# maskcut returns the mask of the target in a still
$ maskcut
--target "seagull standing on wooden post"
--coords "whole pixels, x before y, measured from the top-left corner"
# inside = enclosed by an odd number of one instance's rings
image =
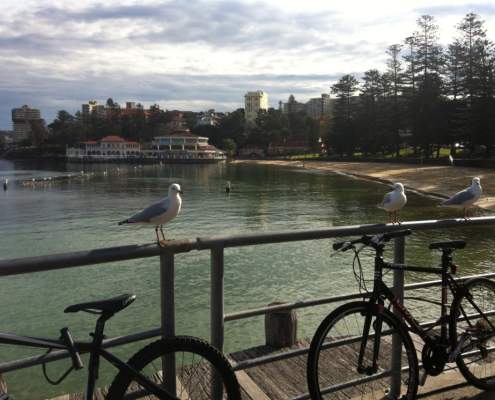
[[[165,242],[165,238],[163,230],[163,225],[176,217],[180,212],[182,201],[180,194],[184,194],[179,184],[174,183],[169,186],[168,192],[168,196],[129,218],[118,223],[119,225],[135,223],[142,224],[154,225],[157,241],[160,246]],[[160,230],[162,238],[160,239],[158,231]]]
[[[398,218],[399,211],[404,207],[407,202],[407,196],[406,198],[404,187],[402,183],[396,183],[393,185],[394,191],[390,192],[385,195],[382,202],[377,206],[380,208],[388,212],[389,214],[389,222],[401,224]]]
[[[480,197],[482,193],[482,188],[480,184],[480,177],[473,177],[471,186],[457,193],[448,199],[442,202],[439,206],[445,206],[452,207],[463,208],[464,212],[464,218],[466,221],[469,217],[468,212],[468,208],[472,206]]]

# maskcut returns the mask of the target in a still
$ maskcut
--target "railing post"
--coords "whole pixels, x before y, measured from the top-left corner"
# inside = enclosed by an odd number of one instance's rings
[[[392,340],[392,371],[390,393],[390,397],[393,399],[398,399],[401,391],[401,357],[402,343],[399,335],[393,335]],[[403,304],[404,298],[404,271],[396,269],[393,273],[393,291],[399,302]],[[403,264],[405,260],[405,238],[402,236],[394,239],[394,263],[399,263]],[[393,311],[395,315],[402,319],[398,310],[394,307]]]
[[[162,337],[166,338],[175,336],[175,290],[174,292],[175,280],[174,253],[165,252],[160,255],[160,269],[161,321]],[[172,393],[176,393],[176,367],[175,354],[172,353],[162,358],[162,373],[166,389]]]
[[[211,251],[211,339],[212,345],[223,352],[224,336],[224,247],[220,245],[212,248]],[[212,384],[212,389],[213,399],[222,399],[222,384],[219,376],[215,375]]]

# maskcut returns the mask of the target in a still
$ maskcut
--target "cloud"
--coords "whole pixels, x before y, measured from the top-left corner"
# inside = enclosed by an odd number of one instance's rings
[[[462,16],[472,12],[479,15],[486,16],[491,16],[495,15],[495,5],[491,4],[481,3],[465,3],[467,4],[429,6],[425,7],[417,8],[415,10],[418,14],[423,15],[425,14],[432,15],[439,17],[452,15],[457,16]]]
[[[3,0],[0,6],[0,62],[2,69],[0,76],[0,129],[10,128],[10,109],[25,104],[40,108],[46,119],[51,120],[58,110],[78,111],[80,104],[93,98],[104,102],[109,96],[120,102],[131,100],[194,109],[206,107],[224,110],[233,105],[241,106],[245,91],[260,89],[268,91],[272,107],[292,93],[301,101],[329,90],[329,86],[343,75],[353,71],[359,79],[365,70],[373,68],[385,69],[385,50],[390,44],[399,43],[415,29],[415,21],[421,13],[460,13],[463,6],[435,5],[434,0],[417,5],[413,2],[368,3],[362,1],[359,7],[352,1],[341,3],[315,1],[205,0],[105,0],[87,0],[79,3],[66,0],[25,1]],[[494,14],[492,5],[480,5],[475,12]],[[5,6],[5,1],[15,6]]]
[[[262,89],[268,92],[271,106],[277,107],[279,100],[286,101],[289,94],[294,93],[298,99],[305,100],[329,91],[330,82],[341,77],[336,75],[275,75],[265,74],[243,75],[188,75],[164,74],[136,76],[128,75],[112,76],[111,74],[95,75],[87,74],[84,80],[63,80],[56,78],[37,79],[33,77],[27,78],[22,84],[15,82],[9,85],[4,79],[0,81],[1,98],[0,103],[0,126],[4,129],[11,128],[10,115],[11,108],[26,104],[32,107],[41,109],[43,118],[51,122],[59,110],[64,109],[72,113],[80,110],[81,105],[92,98],[104,103],[109,96],[122,105],[127,101],[138,101],[148,106],[154,103],[160,104],[163,108],[192,110],[197,111],[214,108],[220,111],[229,111],[243,106],[243,94],[250,90]]]

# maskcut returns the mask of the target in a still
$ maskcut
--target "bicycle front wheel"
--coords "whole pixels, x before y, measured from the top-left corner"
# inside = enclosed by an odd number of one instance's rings
[[[150,379],[162,385],[173,397],[181,400],[190,399],[196,400],[213,399],[215,393],[212,383],[215,375],[221,383],[222,398],[230,400],[240,400],[240,389],[235,375],[229,363],[221,353],[205,341],[193,337],[179,336],[153,342],[139,351],[127,363]],[[126,393],[133,399],[157,399],[145,391],[138,383],[134,381],[132,376],[121,370],[113,381],[107,396],[107,400],[121,400]],[[165,362],[165,367],[168,372],[162,373],[162,357]]]
[[[413,344],[409,335],[395,316],[387,310],[377,312],[377,306],[362,302],[352,302],[339,307],[326,317],[320,325],[312,340],[308,357],[307,376],[310,395],[312,400],[329,399],[381,399],[388,393],[398,399],[405,400],[414,400],[417,391],[418,377],[417,359]],[[396,357],[392,357],[392,341],[395,348],[400,350]],[[363,357],[361,365],[363,369],[358,367],[361,348]],[[366,330],[368,336],[367,341],[362,340]],[[369,327],[365,330],[365,322],[368,317]],[[377,362],[373,366],[373,359]],[[381,331],[379,335],[374,334]]]
[[[450,333],[451,341],[456,344],[455,349],[460,352],[456,359],[459,369],[468,382],[479,388],[486,390],[495,390],[495,283],[489,279],[481,278],[476,278],[465,283],[464,291],[461,296],[456,297],[452,304],[451,310]]]

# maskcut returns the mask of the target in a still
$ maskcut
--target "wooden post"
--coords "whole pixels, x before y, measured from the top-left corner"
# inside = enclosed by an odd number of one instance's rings
[[[1,373],[0,376],[0,394],[7,393],[7,386],[6,382],[3,377]]]
[[[291,346],[297,343],[297,315],[295,310],[279,310],[270,312],[265,315],[265,330],[266,344],[273,347],[278,348]],[[269,306],[285,304],[282,302],[269,303]]]

